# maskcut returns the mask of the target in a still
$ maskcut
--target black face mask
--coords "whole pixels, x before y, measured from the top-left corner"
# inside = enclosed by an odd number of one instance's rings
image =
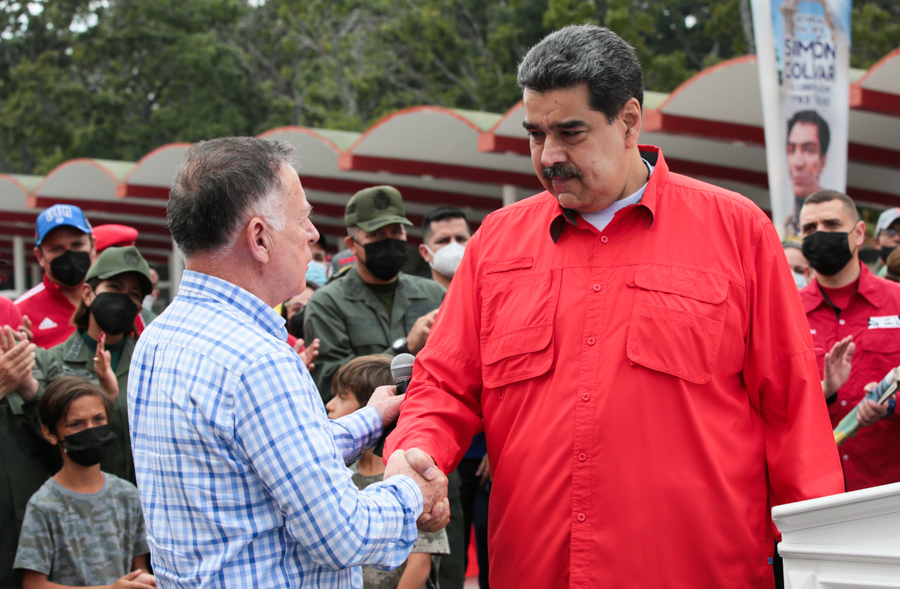
[[[878,255],[882,262],[886,264],[888,256],[897,248],[891,247],[883,247],[878,251]]]
[[[364,245],[365,257],[364,265],[376,278],[386,281],[395,278],[407,260],[406,247],[406,241],[389,238]]]
[[[100,328],[106,333],[112,335],[118,335],[126,332],[134,322],[140,309],[127,294],[121,293],[104,292],[96,296],[89,309]]]
[[[287,330],[289,334],[299,339],[303,337],[304,327],[303,323],[305,311],[305,307],[293,314],[287,323]]]
[[[50,263],[51,276],[65,286],[76,286],[82,283],[91,265],[91,260],[88,252],[82,251],[67,250],[65,253],[53,259]]]
[[[64,438],[64,451],[75,463],[87,467],[98,464],[103,458],[112,442],[116,437],[109,425],[103,425],[80,431]]]
[[[819,273],[826,276],[832,276],[842,270],[852,258],[853,254],[849,248],[848,232],[830,232],[818,231],[805,237],[802,244],[802,252],[808,261],[811,267]]]

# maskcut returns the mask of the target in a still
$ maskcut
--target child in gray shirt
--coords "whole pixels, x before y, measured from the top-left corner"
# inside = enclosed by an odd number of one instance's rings
[[[142,589],[157,587],[154,577],[146,572],[148,548],[137,488],[130,483],[100,470],[99,463],[105,449],[113,439],[108,423],[111,404],[101,391],[83,378],[65,377],[50,384],[42,397],[39,410],[44,434],[50,442],[61,447],[64,467],[40,488],[28,502],[14,566],[23,572],[23,589],[38,587],[47,582],[77,587],[110,585],[119,581],[131,582],[127,586]]]

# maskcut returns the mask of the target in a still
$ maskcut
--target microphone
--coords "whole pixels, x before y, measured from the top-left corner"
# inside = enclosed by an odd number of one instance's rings
[[[408,353],[402,353],[393,358],[390,368],[391,374],[396,383],[397,395],[405,394],[407,388],[412,376],[415,356]],[[373,449],[373,454],[377,456],[383,456],[384,446],[386,438],[395,428],[395,423],[383,429],[385,430]]]
[[[391,363],[390,371],[392,376],[396,382],[397,390],[397,395],[405,394],[408,385],[412,376],[415,357],[411,354],[405,352],[394,357]]]
[[[857,419],[859,408],[866,399],[870,399],[879,404],[883,404],[897,391],[900,378],[900,366],[891,369],[877,386],[865,396],[861,402],[842,419],[834,430],[835,441],[838,446],[854,435],[861,427]],[[886,418],[893,413],[896,403],[891,400]]]

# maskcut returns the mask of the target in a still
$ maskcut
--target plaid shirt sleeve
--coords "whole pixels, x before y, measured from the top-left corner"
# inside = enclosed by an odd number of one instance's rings
[[[380,427],[372,427],[372,411],[363,412],[355,419],[329,423],[308,372],[297,369],[297,360],[286,354],[272,354],[259,358],[243,372],[235,397],[235,444],[242,451],[284,514],[286,531],[318,564],[336,568],[376,561],[393,569],[406,559],[418,535],[415,521],[423,510],[422,494],[411,478],[399,476],[373,488],[358,491],[342,461],[359,453],[380,433]]]
[[[364,407],[346,416],[330,422],[333,436],[346,465],[358,460],[362,453],[376,442],[383,432],[383,421],[377,410],[371,407]]]

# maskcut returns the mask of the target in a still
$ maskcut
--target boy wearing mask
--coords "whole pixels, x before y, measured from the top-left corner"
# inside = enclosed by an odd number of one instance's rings
[[[370,566],[363,566],[364,589],[424,588],[432,589],[437,587],[439,555],[450,553],[446,530],[427,532],[420,530],[418,538],[407,561],[397,568],[389,571],[380,570]],[[340,368],[332,380],[332,398],[326,406],[329,419],[338,419],[365,406],[376,387],[394,385],[395,381],[391,373],[391,357],[386,355],[369,355],[355,358]],[[347,467],[353,472],[352,480],[360,490],[383,480],[385,465],[381,457],[373,454],[373,448],[369,448],[358,460]]]
[[[107,586],[149,589],[156,586],[154,576],[145,573],[149,551],[137,490],[132,484],[101,471],[99,462],[115,437],[109,425],[111,402],[97,387],[79,377],[65,377],[55,381],[45,390],[39,409],[43,434],[53,444],[58,446],[63,460],[63,467],[38,490],[28,503],[14,568],[22,571],[24,589],[37,589],[58,586]]]

